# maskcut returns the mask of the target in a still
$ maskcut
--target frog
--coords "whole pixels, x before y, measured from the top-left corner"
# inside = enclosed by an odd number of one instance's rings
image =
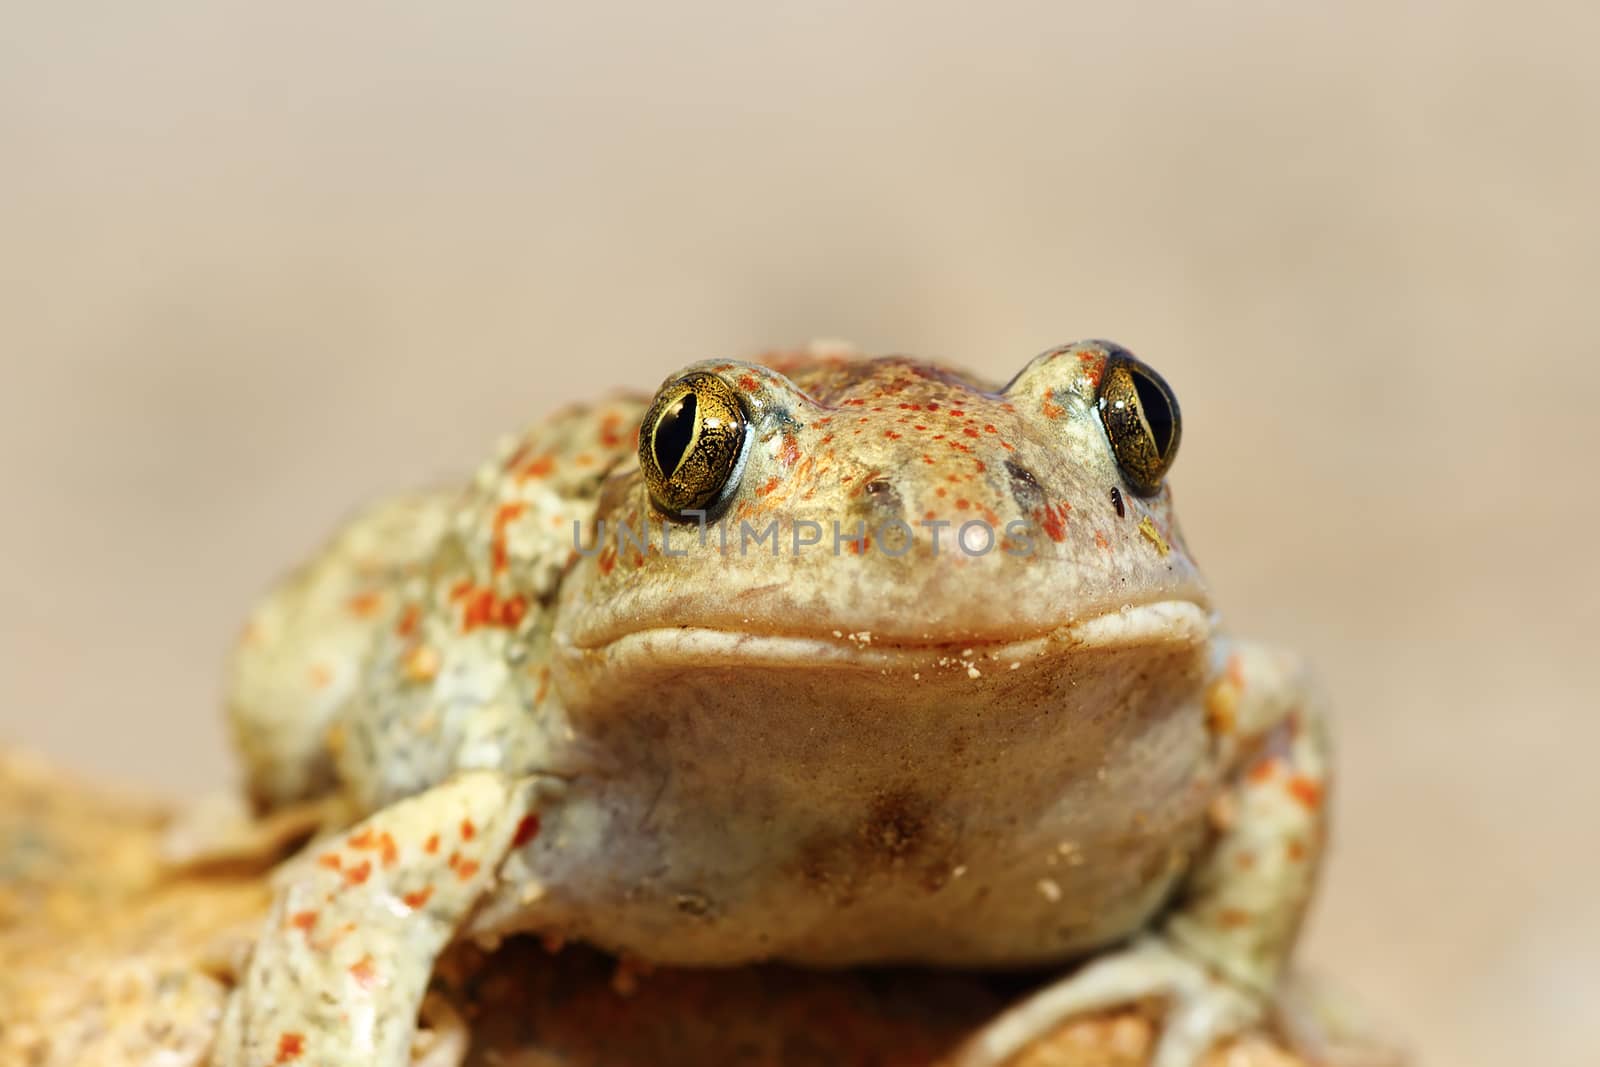
[[[996,1066],[1072,1019],[1131,1003],[1161,1005],[1155,1067],[1193,1067],[1213,1046],[1270,1020],[1322,862],[1329,782],[1328,717],[1300,656],[1228,634],[1179,527],[1168,477],[1183,431],[1177,396],[1160,374],[1121,345],[1094,339],[1046,349],[1001,386],[939,362],[818,347],[750,359],[705,359],[672,372],[653,394],[621,392],[559,410],[502,443],[465,486],[404,495],[365,510],[261,602],[233,655],[228,704],[249,794],[265,813],[332,796],[328,828],[277,872],[273,905],[225,1008],[214,1064],[406,1064],[436,959],[454,944],[531,932],[552,945],[577,941],[641,966],[728,968],[769,961],[821,970],[892,965],[983,971],[1043,970],[1051,976],[950,1052],[956,1067]]]

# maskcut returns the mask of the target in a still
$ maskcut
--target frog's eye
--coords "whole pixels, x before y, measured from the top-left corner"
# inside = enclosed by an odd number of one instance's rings
[[[1175,459],[1181,435],[1181,416],[1176,396],[1159,374],[1126,352],[1114,350],[1105,364],[1097,396],[1097,406],[1120,470],[1130,489],[1139,495],[1152,495],[1159,491],[1163,477]]]
[[[674,380],[662,388],[642,420],[639,442],[639,460],[652,501],[663,512],[674,517],[683,511],[709,509],[726,499],[735,490],[742,470],[747,436],[747,418],[738,397],[728,384],[712,373],[696,372]]]

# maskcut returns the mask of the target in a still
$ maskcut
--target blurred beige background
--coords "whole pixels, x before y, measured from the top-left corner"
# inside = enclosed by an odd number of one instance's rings
[[[1044,346],[1086,335],[1118,338],[1162,369],[1181,395],[1188,423],[1174,480],[1187,531],[1236,627],[1308,650],[1339,705],[1342,771],[1337,850],[1307,951],[1409,1032],[1426,1063],[1588,1065],[1600,1059],[1600,805],[1594,403],[1600,387],[1600,68],[1592,57],[1600,16],[1571,5],[1001,5],[686,2],[631,5],[178,3],[8,5],[0,45],[0,500],[0,732],[83,768],[190,794],[232,777],[218,713],[219,662],[251,597],[362,498],[468,468],[499,434],[566,401],[622,382],[648,387],[681,362],[825,336],[957,360],[1003,379]]]

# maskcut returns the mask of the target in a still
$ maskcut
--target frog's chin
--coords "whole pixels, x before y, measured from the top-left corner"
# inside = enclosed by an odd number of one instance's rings
[[[568,651],[613,670],[636,666],[656,668],[739,665],[753,667],[905,669],[951,672],[971,678],[993,671],[1013,671],[1066,659],[1090,659],[1097,653],[1126,652],[1144,648],[1203,645],[1213,632],[1215,619],[1205,607],[1191,601],[1170,599],[1135,605],[1081,619],[1038,634],[985,639],[982,635],[941,637],[936,631],[904,637],[863,629],[852,631],[838,629],[822,634],[766,632],[685,625],[645,628],[622,635],[596,647]]]

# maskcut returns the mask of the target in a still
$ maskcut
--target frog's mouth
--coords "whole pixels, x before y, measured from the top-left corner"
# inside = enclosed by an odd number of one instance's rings
[[[698,625],[644,627],[591,644],[562,640],[574,654],[599,659],[610,671],[636,665],[660,668],[742,665],[752,667],[906,669],[976,678],[990,672],[1017,671],[1035,665],[1117,651],[1203,645],[1214,631],[1215,619],[1204,605],[1190,600],[1164,599],[1097,614],[1040,633],[1011,636],[938,638],[934,633],[904,636],[862,630],[803,633]]]

